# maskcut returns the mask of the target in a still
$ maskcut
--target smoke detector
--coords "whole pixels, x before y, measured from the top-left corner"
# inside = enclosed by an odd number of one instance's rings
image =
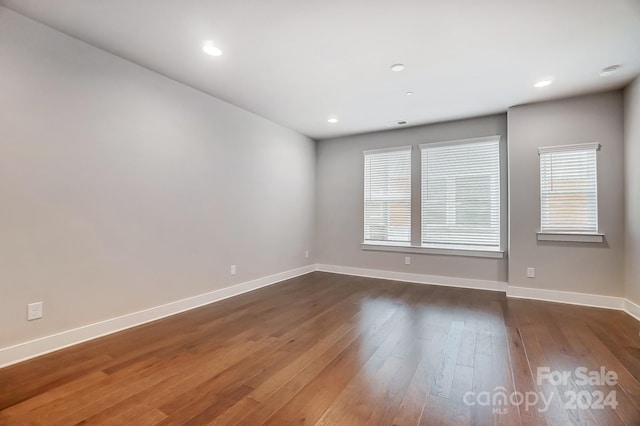
[[[611,75],[617,72],[621,67],[621,65],[611,65],[601,70],[600,74],[599,75],[603,77]]]

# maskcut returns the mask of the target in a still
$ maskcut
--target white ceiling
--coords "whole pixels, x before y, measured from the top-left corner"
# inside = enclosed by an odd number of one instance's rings
[[[406,120],[413,125],[500,112],[512,105],[620,87],[640,73],[640,0],[323,0],[0,0],[0,4],[108,51],[312,137],[319,138],[384,129],[389,121]],[[211,39],[225,52],[221,57],[206,56],[201,49],[203,41]],[[617,74],[606,78],[598,76],[600,69],[613,64],[624,65]],[[541,77],[554,76],[555,84],[542,89],[533,89],[532,84]],[[404,63],[407,69],[399,73],[389,71],[393,63]],[[340,121],[330,125],[326,119],[334,113]],[[416,92],[414,96],[405,96],[406,91]]]

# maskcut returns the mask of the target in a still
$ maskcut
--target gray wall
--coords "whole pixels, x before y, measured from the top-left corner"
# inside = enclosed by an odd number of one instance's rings
[[[304,251],[312,248],[314,192],[315,142],[294,132],[69,37],[0,7],[0,280],[0,348],[9,345],[313,263],[313,258],[305,259]],[[26,304],[44,300],[44,319],[26,322]],[[231,277],[228,267],[237,263],[238,275]]]
[[[506,114],[492,116],[360,135],[318,141],[317,160],[316,263],[433,275],[499,281],[507,281],[507,259],[474,258],[469,257],[363,251],[361,245],[363,234],[363,150],[400,146],[492,135],[503,135],[502,142],[506,148]],[[419,157],[414,149],[412,172],[414,185],[419,185]],[[412,221],[419,220],[419,199],[414,198],[412,204]],[[506,244],[506,202],[503,217],[503,235]],[[411,256],[411,265],[404,265],[404,256]],[[502,156],[506,165],[506,155]],[[421,191],[414,191],[414,196]]]
[[[624,237],[623,122],[622,92],[606,93],[548,102],[513,107],[508,110],[510,181],[510,237],[509,270],[510,285],[516,286],[616,296],[624,296]],[[600,231],[606,234],[606,243],[569,243],[537,241],[536,232],[539,227],[539,162],[537,152],[537,147],[582,143],[586,142],[601,142],[602,148],[598,155],[598,194]],[[526,277],[526,267],[536,267],[536,279],[530,279]]]
[[[626,282],[627,298],[640,305],[640,76],[625,90],[625,193],[626,209],[625,213],[626,223]]]

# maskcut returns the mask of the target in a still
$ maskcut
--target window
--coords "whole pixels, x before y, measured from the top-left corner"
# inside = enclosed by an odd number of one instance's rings
[[[468,249],[473,250],[500,250],[500,159],[499,136],[421,145],[422,177],[422,221],[421,242],[423,247]]]
[[[597,186],[597,171],[596,152],[601,147],[598,143],[539,148],[540,170],[541,233],[594,234],[598,232]]]
[[[365,243],[380,243],[400,245],[410,245],[411,239],[411,146],[407,147],[369,151],[364,151],[364,237]]]

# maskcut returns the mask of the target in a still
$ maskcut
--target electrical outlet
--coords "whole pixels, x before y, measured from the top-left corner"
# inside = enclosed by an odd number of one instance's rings
[[[528,267],[527,270],[527,277],[530,278],[535,278],[535,268],[531,267]]]
[[[305,251],[305,258],[309,258],[309,251],[307,251],[309,250]]]
[[[231,265],[230,270],[230,274],[232,275],[236,275],[236,265]]]
[[[27,305],[27,317],[28,321],[39,319],[43,317],[43,303],[41,302],[35,302],[37,303],[32,303]]]
[[[406,258],[405,256],[405,265],[410,265],[411,262],[411,258],[407,256]]]

